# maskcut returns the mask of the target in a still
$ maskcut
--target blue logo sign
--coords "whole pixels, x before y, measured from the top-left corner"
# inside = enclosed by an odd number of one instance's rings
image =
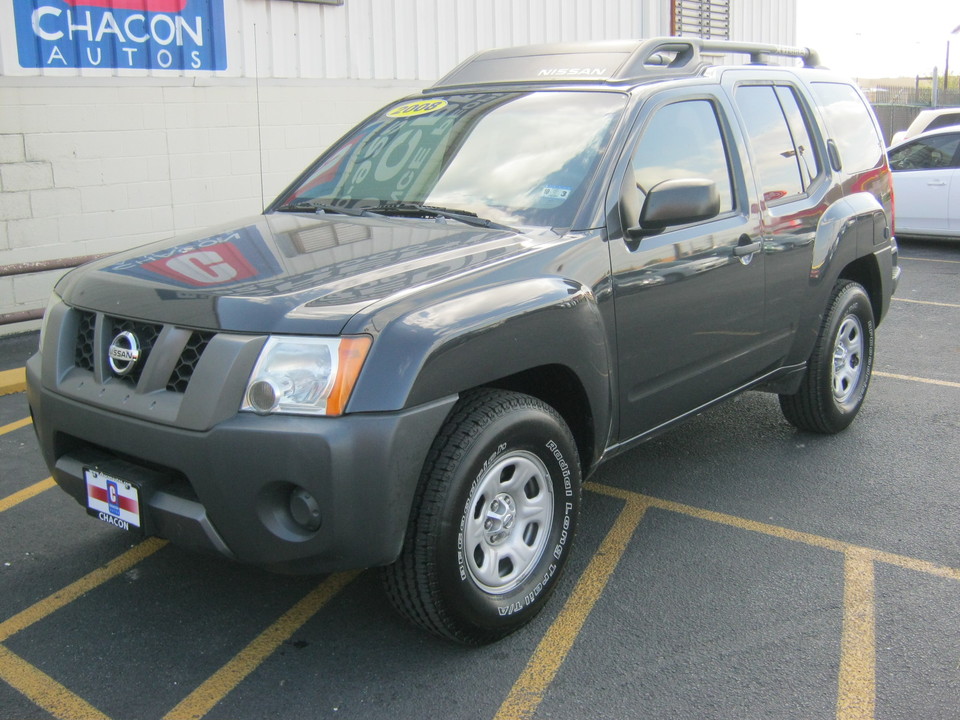
[[[23,68],[95,68],[173,70],[225,70],[227,65],[226,35],[224,21],[223,0],[14,0],[15,20],[19,63]]]

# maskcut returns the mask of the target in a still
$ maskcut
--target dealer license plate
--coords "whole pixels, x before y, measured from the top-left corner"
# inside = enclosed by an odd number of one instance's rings
[[[142,525],[140,509],[140,495],[138,487],[131,483],[91,468],[85,468],[84,473],[86,484],[88,514],[124,530],[140,530]]]

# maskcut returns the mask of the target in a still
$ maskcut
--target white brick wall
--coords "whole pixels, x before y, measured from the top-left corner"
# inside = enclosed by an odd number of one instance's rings
[[[0,78],[0,266],[117,251],[258,212],[331,142],[376,108],[419,89],[419,85],[384,81],[260,80],[259,95],[254,80],[40,78]],[[0,279],[0,314],[40,308],[62,271]],[[36,324],[0,325],[0,335],[32,328]]]

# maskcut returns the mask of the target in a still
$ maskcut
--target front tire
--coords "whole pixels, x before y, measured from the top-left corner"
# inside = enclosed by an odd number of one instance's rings
[[[837,433],[850,425],[858,413],[865,397],[871,378],[874,354],[874,317],[869,297],[862,286],[852,281],[840,280],[835,286],[801,385],[796,394],[779,396],[781,408],[786,419],[798,429],[827,434]]]
[[[555,588],[570,551],[580,506],[581,478],[577,448],[567,425],[554,409],[533,397],[513,392],[485,390],[464,395],[436,439],[426,461],[400,558],[382,572],[383,583],[393,605],[406,617],[433,633],[466,644],[477,645],[495,641],[525,625],[539,613]]]

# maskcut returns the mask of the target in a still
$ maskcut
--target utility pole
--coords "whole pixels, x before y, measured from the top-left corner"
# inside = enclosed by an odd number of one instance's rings
[[[949,87],[949,69],[950,47],[950,40],[948,39],[946,43],[946,54],[944,74],[944,90],[945,98]],[[960,24],[950,32],[950,36],[960,33]]]
[[[949,71],[950,49],[950,42],[951,41],[947,40],[946,45],[946,53],[944,69],[943,82],[943,89],[945,95],[949,89],[948,85],[949,81]]]

